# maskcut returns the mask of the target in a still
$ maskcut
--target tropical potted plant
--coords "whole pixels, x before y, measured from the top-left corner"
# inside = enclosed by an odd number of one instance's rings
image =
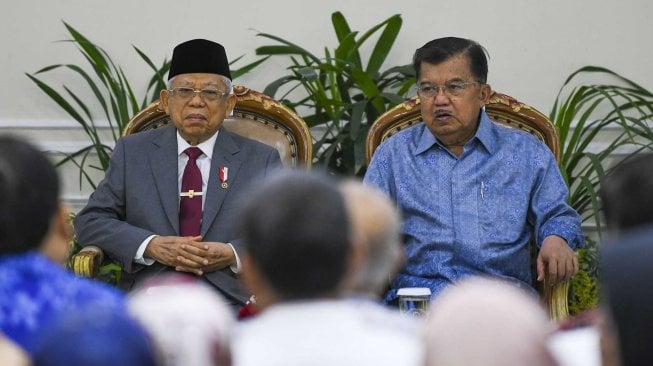
[[[572,281],[570,292],[570,312],[576,313],[596,306],[599,300],[598,263],[598,246],[604,230],[598,193],[601,181],[620,161],[613,158],[617,155],[624,159],[646,150],[653,150],[653,131],[649,125],[653,112],[653,94],[636,83],[606,68],[594,66],[585,66],[572,73],[565,81],[559,92],[549,117],[556,125],[560,138],[562,154],[560,164],[563,175],[570,189],[570,203],[580,214],[583,222],[591,223],[596,228],[598,238],[586,235],[587,247],[579,252],[581,271]],[[589,83],[576,84],[576,80],[589,76],[599,76],[601,80],[613,80],[614,83],[593,84]],[[606,143],[596,148],[599,141]]]
[[[125,123],[135,114],[153,100],[158,98],[158,90],[165,88],[164,76],[169,67],[169,62],[165,60],[158,68],[138,47],[134,46],[135,51],[155,71],[148,84],[146,95],[138,99],[122,68],[114,63],[106,51],[89,40],[71,26],[63,22],[71,38],[65,41],[73,43],[82,54],[90,67],[90,71],[79,65],[71,64],[63,64],[49,65],[34,73],[26,75],[76,122],[83,128],[89,139],[89,144],[58,162],[57,166],[70,162],[76,164],[79,168],[80,187],[84,179],[95,189],[96,185],[86,168],[106,170],[114,143],[119,138]],[[65,92],[59,92],[52,86],[43,81],[42,76],[58,69],[66,69],[84,80],[89,90],[80,93],[72,90],[65,85],[61,86]],[[104,119],[107,121],[111,135],[110,141],[103,140],[97,116],[93,116],[91,102],[97,102],[101,107]],[[96,154],[98,166],[90,162],[90,154]]]
[[[365,159],[364,142],[370,125],[385,111],[406,99],[406,94],[416,82],[412,65],[397,66],[381,69],[393,46],[402,25],[401,15],[393,15],[364,32],[352,31],[341,11],[331,14],[332,25],[339,43],[333,48],[324,47],[324,56],[319,57],[297,44],[267,33],[259,33],[258,36],[275,41],[275,44],[260,47],[255,51],[259,55],[289,58],[288,74],[272,82],[265,88],[264,93],[284,102],[288,106],[300,112],[303,118],[312,129],[314,137],[314,164],[322,165],[332,172],[348,175],[363,175],[365,170]],[[368,59],[364,62],[360,51],[367,46],[378,32],[378,37],[373,45]]]

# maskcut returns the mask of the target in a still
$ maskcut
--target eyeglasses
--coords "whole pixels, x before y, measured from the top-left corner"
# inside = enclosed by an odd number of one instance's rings
[[[481,83],[476,81],[472,82],[463,83],[463,82],[454,81],[446,83],[442,86],[431,84],[427,84],[427,83],[419,85],[417,89],[417,92],[420,97],[430,98],[439,95],[441,89],[445,95],[452,96],[458,96],[462,94],[468,86]]]
[[[179,87],[167,90],[172,93],[172,95],[184,100],[191,99],[198,93],[203,100],[208,101],[215,101],[224,96],[228,94],[228,92],[223,91],[216,89],[198,89],[187,87]]]

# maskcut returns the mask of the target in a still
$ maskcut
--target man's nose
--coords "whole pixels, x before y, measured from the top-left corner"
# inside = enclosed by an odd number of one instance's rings
[[[450,100],[449,96],[445,93],[443,89],[439,88],[441,89],[438,89],[437,93],[434,98],[435,98],[435,104],[438,105],[444,105],[449,104]]]
[[[201,92],[196,90],[195,92],[194,90],[193,96],[190,98],[189,103],[191,105],[197,106],[201,106],[205,103],[202,97],[201,96]]]

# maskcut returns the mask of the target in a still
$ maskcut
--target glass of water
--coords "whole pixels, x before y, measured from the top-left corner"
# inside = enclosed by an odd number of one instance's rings
[[[397,291],[400,312],[409,316],[422,317],[426,316],[430,300],[431,292],[429,288],[402,288]]]

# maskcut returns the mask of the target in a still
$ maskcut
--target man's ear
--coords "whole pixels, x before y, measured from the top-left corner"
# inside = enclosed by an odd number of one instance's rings
[[[353,234],[350,239],[351,243],[347,257],[347,271],[342,283],[342,289],[346,292],[358,292],[363,290],[359,288],[360,278],[362,271],[365,271],[365,267],[367,264],[369,252],[369,245],[366,238],[359,234]]]
[[[228,95],[227,107],[225,111],[225,115],[224,117],[225,119],[232,115],[237,101],[237,97],[233,94],[229,94],[231,95]]]
[[[169,114],[169,110],[168,105],[170,93],[168,90],[164,89],[163,88],[160,92],[160,98],[159,109],[163,110],[166,114]]]
[[[252,259],[249,255],[245,253],[246,254],[241,254],[240,258],[241,262],[241,278],[246,288],[251,292],[255,292],[256,283],[256,279],[257,275],[255,267],[253,264]]]
[[[45,256],[58,263],[64,263],[68,257],[70,246],[70,242],[73,236],[73,230],[70,221],[70,212],[67,205],[63,203],[60,203],[58,208],[50,223],[50,227],[42,245],[42,251]]]
[[[351,240],[352,244],[349,251],[348,262],[348,266],[350,271],[355,273],[359,271],[364,266],[367,261],[369,253],[369,245],[366,239],[361,235],[353,235],[353,237]]]
[[[241,277],[244,285],[250,292],[256,296],[256,305],[260,310],[277,301],[276,295],[262,273],[258,269],[251,256],[246,253],[244,253],[241,257],[242,272]]]
[[[484,106],[488,101],[492,93],[492,89],[490,85],[488,84],[482,84],[481,87],[479,98],[483,104],[482,106]]]
[[[394,258],[395,262],[394,263],[394,267],[389,280],[391,281],[401,270],[404,266],[406,262],[406,253],[405,249],[403,245],[400,245],[396,247]]]

